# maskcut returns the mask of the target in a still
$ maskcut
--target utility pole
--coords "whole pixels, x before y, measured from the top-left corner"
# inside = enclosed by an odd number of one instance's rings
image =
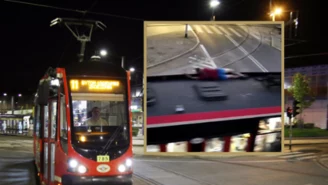
[[[289,34],[289,38],[291,39],[292,38],[292,34],[293,22],[293,13],[294,12],[290,11],[290,18],[289,23],[290,21],[289,29],[290,27]]]
[[[14,96],[11,96],[11,103],[12,115],[14,115],[14,114],[15,106],[14,108],[15,105],[14,100]]]
[[[297,37],[297,33],[299,20],[299,11],[296,11],[296,19],[294,20],[295,22],[295,37]]]
[[[57,18],[53,20],[52,19],[50,26],[50,27],[54,26],[58,24],[63,25],[70,31],[77,40],[81,42],[81,44],[80,53],[78,54],[79,58],[79,62],[83,62],[85,53],[86,43],[91,41],[91,37],[94,29],[99,29],[104,30],[106,27],[106,25],[99,21],[89,20],[85,20],[69,18]],[[89,29],[88,33],[83,33],[85,32],[79,33],[77,26],[78,27],[82,27],[83,29],[88,28],[85,30]],[[75,31],[72,30],[74,29]]]
[[[185,38],[188,38],[188,24],[186,24],[185,31]]]
[[[122,56],[121,64],[123,69],[124,69],[124,56]]]
[[[289,130],[289,141],[290,139],[289,144],[289,149],[291,152],[292,148],[292,123],[291,119],[292,119],[290,116],[289,121],[289,127],[290,125]]]
[[[292,122],[291,120],[293,116],[293,112],[291,108],[289,107],[288,106],[286,113],[287,111],[287,115],[289,124],[289,150],[292,150]]]

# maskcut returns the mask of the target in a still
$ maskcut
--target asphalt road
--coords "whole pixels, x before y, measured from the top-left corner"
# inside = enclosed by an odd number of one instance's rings
[[[163,185],[231,185],[240,184],[247,185],[275,185],[279,184],[300,185],[326,185],[328,181],[328,176],[327,169],[320,166],[312,160],[303,161],[282,159],[275,156],[247,157],[228,157],[214,158],[168,157],[135,156],[134,163],[134,185],[150,185],[152,184]],[[34,174],[32,159],[32,143],[30,138],[7,136],[0,136],[0,185],[36,185]]]
[[[261,31],[261,27],[257,27],[253,30],[250,26],[228,25],[190,25],[199,38],[200,44],[204,46],[206,52],[209,56],[206,55],[200,46],[192,52],[161,65],[148,69],[148,76],[157,75],[163,75],[180,74],[188,72],[192,72],[192,67],[196,66],[201,67],[209,67],[213,68],[218,67],[222,67],[231,68],[243,72],[281,72],[281,51],[269,45],[264,40],[265,37]]]

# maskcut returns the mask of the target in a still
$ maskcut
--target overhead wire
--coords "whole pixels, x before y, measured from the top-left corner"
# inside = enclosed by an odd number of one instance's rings
[[[22,1],[12,0],[5,0],[3,1],[14,3],[23,4],[27,5],[40,7],[54,9],[65,11],[73,12],[78,13],[84,14],[88,13],[90,14],[101,15],[105,16],[118,18],[123,19],[139,21],[144,21],[144,19],[136,18],[125,16],[113,14],[100,12],[94,12],[86,10],[81,10],[75,9],[65,8],[54,6],[41,4],[35,3],[26,2]],[[89,8],[90,9],[94,7]]]
[[[328,55],[328,51],[327,53],[319,53],[311,54],[299,55],[287,57],[284,58],[286,59],[301,58],[304,57],[319,56],[321,56]]]

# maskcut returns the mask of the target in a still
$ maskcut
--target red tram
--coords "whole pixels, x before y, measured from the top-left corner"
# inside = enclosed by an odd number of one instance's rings
[[[108,63],[98,62],[83,62],[73,64],[64,68],[49,68],[44,77],[40,80],[38,90],[35,98],[34,151],[35,163],[40,183],[45,185],[120,184],[132,184],[132,130],[130,106],[131,102],[130,89],[130,73],[122,68]]]

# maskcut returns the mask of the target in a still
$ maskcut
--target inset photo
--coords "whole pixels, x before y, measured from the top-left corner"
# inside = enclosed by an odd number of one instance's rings
[[[212,21],[208,22],[145,22],[145,37],[147,76],[147,113],[146,138],[147,152],[281,152],[282,112],[282,65],[283,59],[282,34],[283,22],[248,22],[222,23]]]

